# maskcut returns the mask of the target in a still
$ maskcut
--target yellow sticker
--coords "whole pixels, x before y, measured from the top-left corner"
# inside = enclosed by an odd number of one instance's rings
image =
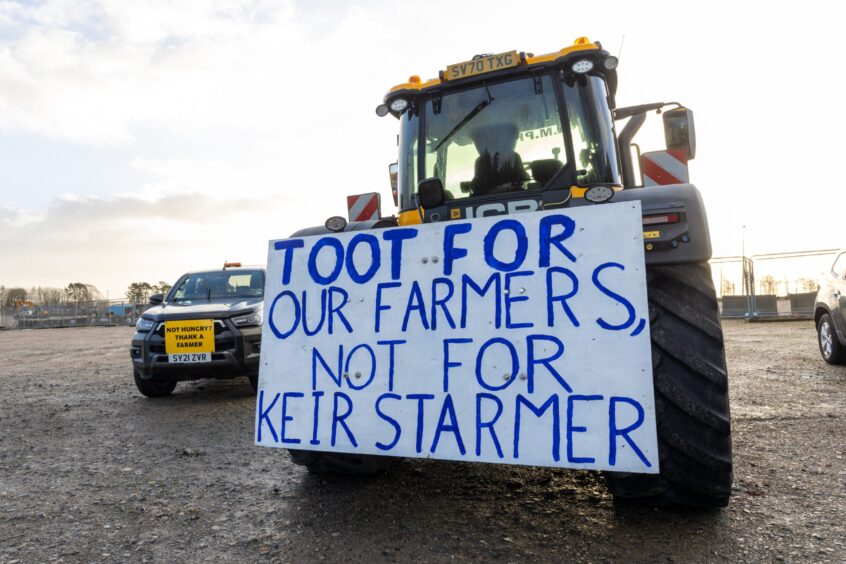
[[[215,351],[214,330],[214,321],[210,320],[191,320],[169,321],[165,323],[165,349],[167,354],[196,353],[206,352],[211,353]]]
[[[653,231],[643,232],[643,238],[645,239],[649,239],[660,238],[661,234],[660,231],[655,230],[657,231]]]
[[[459,219],[461,216],[461,212],[460,208],[454,208],[450,210],[450,215],[451,219]]]

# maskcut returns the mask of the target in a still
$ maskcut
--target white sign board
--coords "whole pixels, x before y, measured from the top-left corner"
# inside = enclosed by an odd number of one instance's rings
[[[657,473],[658,461],[640,202],[626,202],[544,212],[270,241],[255,439],[262,446],[348,453]]]

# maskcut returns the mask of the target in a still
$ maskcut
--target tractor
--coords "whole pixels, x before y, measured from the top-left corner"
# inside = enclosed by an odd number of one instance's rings
[[[711,246],[706,214],[698,189],[687,182],[687,162],[695,156],[693,112],[677,103],[656,103],[620,108],[615,104],[618,59],[584,36],[559,51],[542,55],[516,51],[480,55],[443,69],[437,78],[423,81],[417,75],[390,89],[375,112],[381,117],[390,115],[399,122],[398,161],[389,167],[397,213],[391,217],[349,222],[340,217],[330,218],[325,225],[299,231],[295,236],[375,229],[511,214],[516,218],[535,211],[639,200],[643,216],[643,234],[660,470],[659,474],[604,473],[614,499],[646,504],[721,507],[728,503],[733,480],[728,385],[722,328],[710,268]],[[385,470],[392,458],[291,449],[293,461],[319,473],[368,474]],[[667,150],[641,154],[633,139],[649,112],[662,113]],[[628,119],[618,134],[614,123]]]

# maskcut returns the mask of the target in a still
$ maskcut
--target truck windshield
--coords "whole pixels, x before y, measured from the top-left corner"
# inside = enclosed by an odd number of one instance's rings
[[[264,289],[264,272],[260,270],[234,270],[232,271],[218,271],[195,273],[188,274],[179,281],[171,292],[169,301],[176,302],[189,302],[201,300],[221,300],[244,299],[259,297],[263,297]]]
[[[587,185],[599,182],[620,184],[613,122],[607,101],[607,92],[602,77],[566,76],[557,73],[483,85],[426,99],[402,115],[401,122],[399,167],[400,205],[402,210],[416,209],[413,197],[419,179],[438,177],[443,184],[447,200],[521,191]],[[563,122],[553,80],[561,80],[568,117]]]

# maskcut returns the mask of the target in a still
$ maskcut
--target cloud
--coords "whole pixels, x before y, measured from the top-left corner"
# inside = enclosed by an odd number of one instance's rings
[[[164,246],[176,242],[206,246],[221,237],[238,225],[248,225],[248,215],[260,213],[267,205],[259,199],[240,198],[235,200],[223,200],[196,193],[187,193],[152,199],[129,196],[108,199],[68,196],[55,200],[44,215],[37,217],[18,210],[0,209],[0,245],[3,254],[8,253],[27,257],[28,267],[42,258],[49,264],[55,254],[84,252],[93,247],[102,259],[147,245]],[[5,274],[9,273],[8,262],[4,256]],[[216,238],[206,239],[210,233],[220,233]]]
[[[326,201],[338,201],[341,213],[344,194],[377,190],[388,198],[386,166],[396,158],[395,123],[377,119],[372,112],[391,80],[361,80],[378,74],[399,55],[382,47],[400,32],[370,11],[345,5],[309,12],[290,2],[249,1],[207,2],[80,2],[48,0],[30,7],[0,2],[0,133],[28,135],[122,152],[137,174],[133,190],[145,198],[192,191],[228,199],[243,194],[284,199],[288,206],[306,204],[318,194]],[[129,191],[116,185],[109,196]]]
[[[525,49],[540,53],[555,51],[585,32],[616,53],[623,33],[627,33],[621,68],[620,104],[676,99],[696,109],[700,153],[690,168],[708,203],[715,246],[724,254],[737,253],[740,225],[784,248],[822,246],[813,208],[818,199],[796,197],[796,174],[805,185],[822,173],[821,163],[837,162],[837,134],[845,123],[838,113],[816,120],[808,108],[824,106],[825,90],[808,90],[809,103],[796,105],[801,88],[784,77],[783,68],[803,69],[797,77],[828,76],[825,58],[811,58],[785,41],[796,25],[812,24],[822,32],[813,40],[817,52],[836,52],[838,18],[818,19],[813,10],[800,11],[762,27],[748,25],[759,17],[757,7],[734,6],[728,20],[710,5],[686,8],[686,20],[698,26],[679,24],[678,10],[669,4],[649,8],[620,1],[605,10],[558,2],[521,10],[511,4],[486,2],[320,3],[266,0],[151,0],[143,2],[64,0],[16,3],[0,1],[0,133],[8,140],[50,139],[24,165],[9,158],[1,171],[4,204],[16,209],[0,209],[0,277],[27,285],[86,278],[114,289],[134,279],[170,279],[189,267],[203,268],[229,257],[264,262],[266,241],[345,212],[344,195],[376,190],[390,209],[386,166],[396,158],[397,121],[372,114],[387,89],[411,75],[436,76],[438,69],[480,53]],[[752,65],[741,64],[734,42],[713,41],[712,30],[743,38],[757,54]],[[651,137],[648,123],[637,140],[646,151],[663,146],[659,117]],[[772,220],[787,200],[795,210],[789,231]],[[835,209],[845,196],[826,180],[821,195]],[[63,146],[86,149],[66,152],[51,178],[44,173]],[[768,166],[774,155],[789,155],[781,167]],[[746,91],[757,93],[753,107],[743,101]]]
[[[189,267],[204,268],[218,264],[228,256],[263,264],[267,240],[255,238],[254,220],[267,221],[268,214],[280,214],[273,203],[249,198],[225,200],[196,193],[187,193],[152,199],[130,196],[107,199],[88,197],[66,197],[56,200],[42,217],[33,218],[20,211],[0,207],[0,285],[36,285],[61,286],[79,279],[92,281],[102,289],[120,290],[133,280],[170,280]]]
[[[246,213],[259,209],[261,204],[260,200],[241,197],[230,201],[211,198],[197,192],[167,196],[153,200],[132,196],[119,197],[112,199],[66,197],[55,201],[42,222],[60,226],[82,222],[99,225],[123,222],[130,218],[140,219],[144,221],[157,220],[165,220],[188,223],[208,223],[215,218]]]
[[[275,132],[282,116],[291,109],[282,102],[289,99],[305,101],[314,96],[293,83],[310,64],[302,51],[318,41],[294,21],[295,11],[290,3],[257,1],[231,2],[74,2],[50,0],[30,7],[0,3],[0,31],[26,29],[22,36],[0,43],[0,107],[15,109],[0,115],[0,129],[22,131],[94,145],[125,145],[136,139],[132,128],[140,123],[178,130],[190,127],[208,132],[222,127],[268,134]]]

